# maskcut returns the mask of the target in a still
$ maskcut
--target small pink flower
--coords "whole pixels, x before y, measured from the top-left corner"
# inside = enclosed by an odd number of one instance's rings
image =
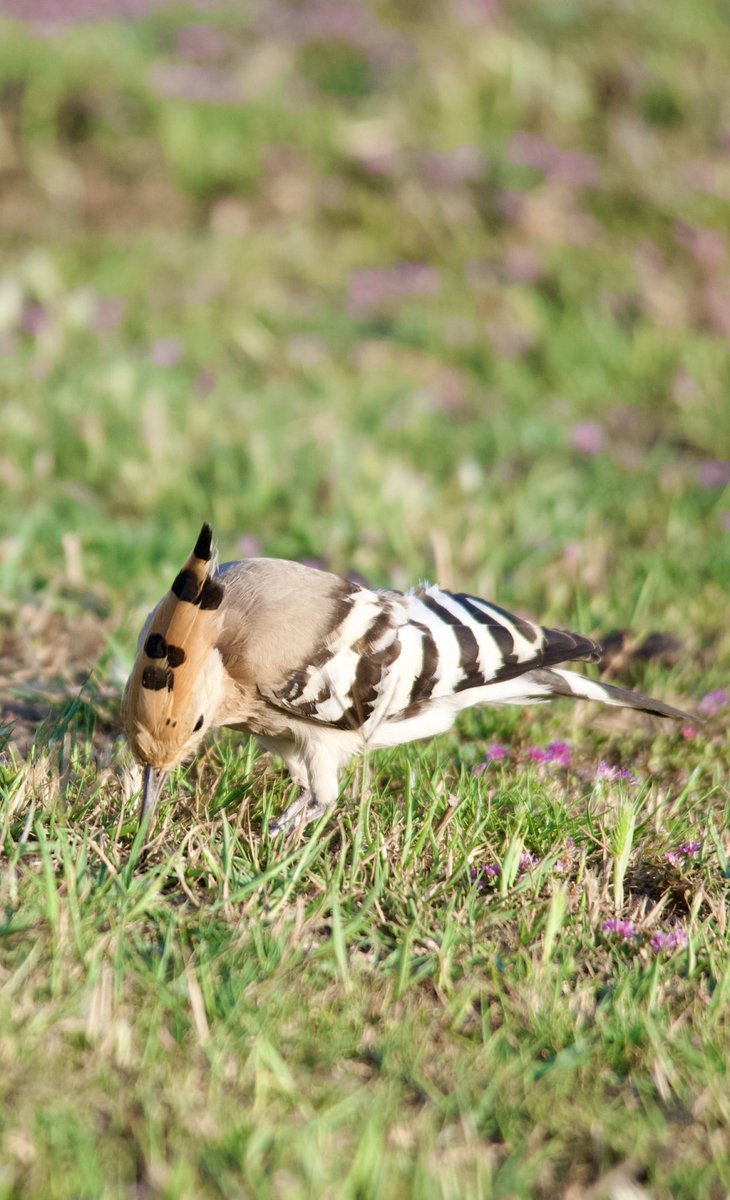
[[[472,776],[479,777],[484,774],[491,762],[504,760],[509,754],[509,747],[498,744],[494,744],[486,750],[483,761],[472,768]]]
[[[185,26],[177,32],[177,51],[180,56],[188,59],[213,61],[225,58],[230,48],[230,40],[219,30],[211,26],[201,23]]]
[[[556,763],[560,766],[567,767],[571,764],[571,751],[570,747],[567,743],[559,742],[554,742],[549,744],[546,748],[534,747],[529,748],[528,753],[528,757],[531,761],[543,764],[546,763]]]
[[[95,304],[90,323],[95,332],[117,329],[123,320],[126,312],[126,302],[122,297],[111,295],[103,295],[98,298]]]
[[[182,358],[182,345],[179,339],[172,337],[161,337],[152,344],[150,355],[153,363],[157,366],[169,368],[176,366]]]
[[[496,863],[490,863],[483,867],[479,868],[475,866],[470,866],[470,878],[473,883],[481,883],[485,879],[491,879],[499,877],[501,873],[501,867]]]
[[[466,183],[473,183],[481,178],[486,168],[486,160],[482,151],[477,147],[468,144],[449,151],[433,151],[425,155],[420,166],[426,181],[437,187],[441,186],[446,187]]]
[[[700,464],[699,482],[701,487],[708,490],[726,487],[730,482],[730,460],[706,460]]]
[[[701,842],[685,842],[674,849],[665,853],[665,859],[672,865],[676,867],[682,866],[688,857],[692,857],[700,851],[701,846]]]
[[[724,689],[717,689],[705,695],[700,701],[698,705],[698,711],[704,715],[709,716],[713,716],[723,707],[728,704],[728,692]]]
[[[555,762],[564,767],[568,767],[571,762],[572,755],[570,747],[566,742],[554,742],[549,744],[548,751],[550,757],[549,761]]]
[[[564,150],[549,142],[540,135],[529,131],[519,131],[510,138],[507,150],[510,162],[537,170],[547,177],[569,186],[581,188],[595,185],[599,178],[599,168],[597,160],[591,156],[580,151]]]
[[[542,859],[529,850],[524,850],[521,855],[519,862],[519,869],[520,873],[524,873],[533,869],[541,863]]]
[[[686,725],[681,727],[680,734],[686,740],[693,740],[699,737],[699,729],[693,725]]]
[[[594,455],[599,453],[605,448],[606,438],[604,426],[600,422],[594,421],[588,421],[575,424],[570,431],[570,444],[580,452],[587,455]]]
[[[637,930],[635,925],[632,921],[614,918],[611,918],[603,922],[602,929],[604,933],[614,933],[626,940],[634,938],[637,934]]]
[[[672,951],[686,947],[688,943],[688,937],[681,925],[677,924],[671,931],[659,931],[652,937],[650,942],[651,948],[657,952],[668,951]]]
[[[604,780],[610,782],[625,781],[634,784],[639,782],[636,776],[627,768],[622,768],[609,764],[605,760],[601,760],[596,773],[596,781]]]
[[[367,314],[377,309],[382,305],[409,296],[426,297],[438,295],[441,288],[441,280],[438,270],[427,263],[406,262],[383,268],[370,268],[353,271],[350,276],[349,287],[350,310],[356,314]]]
[[[43,306],[39,304],[26,303],[23,308],[20,323],[22,330],[32,336],[37,336],[49,327],[51,323],[51,317],[49,311]]]

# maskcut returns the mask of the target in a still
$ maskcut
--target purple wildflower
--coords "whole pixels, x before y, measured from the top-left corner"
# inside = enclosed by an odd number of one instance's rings
[[[570,187],[589,187],[595,185],[599,178],[599,168],[597,160],[591,156],[581,152],[560,149],[537,134],[523,131],[512,135],[508,145],[508,155],[511,162],[537,170],[547,177]]]
[[[368,313],[393,300],[410,296],[434,296],[440,292],[441,283],[438,271],[433,267],[424,263],[402,263],[389,268],[375,268],[356,270],[350,276],[349,294],[350,306],[355,313]]]
[[[180,56],[188,59],[214,61],[225,57],[228,51],[230,43],[225,34],[220,30],[202,23],[185,26],[177,32],[177,51]]]
[[[652,949],[657,952],[666,951],[672,951],[686,947],[688,943],[688,937],[681,925],[677,924],[672,930],[666,931],[658,931],[651,939],[650,944]]]
[[[715,230],[706,228],[694,227],[679,220],[675,225],[675,237],[679,244],[686,248],[700,268],[710,271],[724,263],[726,255],[726,250],[723,239]]]
[[[700,701],[698,705],[698,711],[704,715],[709,716],[713,716],[723,707],[728,703],[728,692],[724,689],[717,689],[706,694]]]
[[[51,318],[47,309],[42,305],[27,302],[24,306],[20,322],[22,330],[32,336],[37,336],[49,327],[51,322]]]
[[[562,742],[552,742],[546,748],[532,747],[528,750],[528,757],[531,761],[539,763],[556,763],[562,767],[568,767],[571,762],[571,750],[569,744]]]
[[[599,453],[604,449],[606,440],[604,425],[597,421],[586,421],[575,424],[570,431],[570,444],[581,453],[588,455],[594,455]]]
[[[503,263],[505,273],[510,281],[521,284],[532,284],[537,282],[545,276],[545,268],[539,254],[533,247],[525,245],[513,245],[506,248]]]
[[[156,366],[165,367],[174,367],[180,362],[182,355],[182,345],[179,339],[172,337],[163,337],[158,339],[152,344],[151,351],[151,359]]]
[[[235,74],[217,67],[188,61],[175,63],[162,63],[153,67],[151,74],[152,84],[157,93],[164,97],[208,104],[235,104],[241,101],[241,87],[240,80]]]
[[[115,0],[111,3],[100,4],[97,0],[4,0],[1,6],[2,14],[31,25],[36,33],[50,36],[76,24],[127,17],[134,18],[144,17],[164,4],[164,0]]]
[[[610,782],[625,781],[634,784],[638,784],[639,780],[628,768],[623,768],[609,764],[605,760],[601,760],[596,773],[596,780],[604,780]]]
[[[548,752],[550,756],[549,761],[554,762],[563,767],[569,767],[572,758],[570,746],[564,742],[551,742],[548,747]]]
[[[637,930],[634,922],[627,920],[615,918],[610,918],[603,922],[602,929],[604,933],[614,933],[626,940],[634,938],[637,934]]]
[[[421,163],[422,173],[427,182],[436,187],[449,187],[455,185],[474,182],[481,178],[485,170],[486,162],[483,152],[476,146],[464,145],[453,150],[447,151],[431,152],[424,157]]]
[[[687,858],[693,856],[698,853],[701,847],[701,842],[685,842],[678,846],[674,849],[665,853],[665,859],[672,865],[676,867],[682,866]]]
[[[707,490],[722,488],[730,484],[730,460],[706,460],[700,463],[699,478],[700,486]]]
[[[509,747],[498,744],[493,744],[485,752],[483,761],[479,764],[472,768],[472,774],[478,777],[484,774],[490,762],[497,761],[501,761],[509,755]]]
[[[126,303],[122,297],[111,295],[103,295],[98,298],[95,304],[90,323],[93,330],[98,332],[116,329],[125,317]]]
[[[485,879],[491,879],[499,877],[501,873],[501,868],[499,864],[495,863],[491,863],[482,867],[470,866],[470,876],[472,883],[481,883]]]
[[[519,869],[520,873],[524,873],[533,869],[541,863],[542,859],[529,850],[526,850],[521,853],[519,863]]]

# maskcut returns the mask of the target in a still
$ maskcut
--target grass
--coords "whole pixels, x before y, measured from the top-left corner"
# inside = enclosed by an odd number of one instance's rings
[[[212,519],[224,558],[255,552],[319,561],[400,588],[428,576],[596,636],[628,630],[607,674],[691,709],[728,683],[729,514],[727,153],[721,106],[729,37],[714,7],[639,5],[631,13],[559,4],[370,7],[206,11],[153,5],[141,16],[83,24],[70,3],[52,37],[27,0],[22,21],[0,20],[0,482],[0,836],[0,1198],[394,1197],[658,1197],[717,1200],[730,1191],[725,1145],[728,1120],[728,707],[720,694],[700,734],[590,707],[467,712],[455,731],[430,743],[378,754],[350,771],[337,819],[286,840],[267,838],[266,823],[292,796],[281,769],[228,733],[174,779],[145,858],[135,837],[139,781],[117,729],[118,701],[142,618],[178,569],[204,519]]]

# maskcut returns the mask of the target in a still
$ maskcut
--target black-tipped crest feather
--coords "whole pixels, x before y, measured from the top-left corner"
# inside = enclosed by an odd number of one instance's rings
[[[202,528],[193,551],[176,577],[170,590],[157,607],[131,677],[125,700],[125,721],[134,741],[135,734],[153,741],[161,748],[178,744],[188,724],[185,718],[207,656],[215,645],[218,635],[218,619],[216,613],[224,594],[223,584],[211,578],[215,569],[211,527],[206,523]]]

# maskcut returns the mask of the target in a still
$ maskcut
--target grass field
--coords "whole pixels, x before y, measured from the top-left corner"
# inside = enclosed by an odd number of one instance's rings
[[[109,0],[102,21],[83,0],[0,0],[0,1099],[0,1199],[215,1198],[719,1200],[729,1195],[730,1041],[728,730],[730,543],[730,131],[726,90],[730,35],[722,4],[454,1],[439,3],[174,4]],[[708,717],[699,731],[585,706],[468,712],[450,735],[361,761],[348,777],[337,818],[286,840],[266,837],[267,820],[292,797],[283,769],[227,733],[173,780],[145,861],[135,840],[139,779],[118,729],[118,702],[143,616],[169,585],[205,519],[212,520],[223,560],[256,553],[310,560],[396,588],[434,577],[546,621],[610,639],[604,674]]]

